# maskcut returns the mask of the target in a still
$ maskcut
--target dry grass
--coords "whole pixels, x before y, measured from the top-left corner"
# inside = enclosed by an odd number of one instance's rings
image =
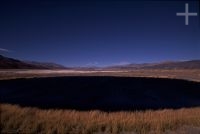
[[[35,108],[23,108],[19,106],[15,105],[5,104],[1,104],[1,132],[17,132],[21,133],[54,134],[82,134],[105,133],[111,133],[115,134],[124,132],[128,132],[140,134],[152,133],[153,134],[159,134],[164,133],[170,130],[175,130],[183,126],[200,127],[200,108],[196,108],[173,110],[161,110],[151,111],[153,110],[126,112],[127,111],[109,113],[100,111],[86,111],[64,110],[43,110]]]

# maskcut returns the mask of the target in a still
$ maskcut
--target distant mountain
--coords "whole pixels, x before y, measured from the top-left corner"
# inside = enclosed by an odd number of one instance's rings
[[[106,67],[102,68],[100,67],[81,67],[67,68],[61,65],[53,63],[47,63],[31,61],[23,61],[11,58],[3,57],[5,56],[0,55],[0,69],[66,69],[85,70],[89,70],[87,71],[94,70],[126,70],[145,69],[200,69],[200,60],[181,61],[173,61],[157,63],[151,63],[135,64],[119,65]]]
[[[28,61],[26,61],[26,63],[37,66],[42,68],[53,69],[68,69],[64,66],[59,64],[54,63],[42,62]]]
[[[141,68],[146,69],[200,69],[200,60],[192,60],[188,61],[174,62],[167,62],[156,64],[149,66],[144,66]]]
[[[188,61],[178,61],[174,62],[176,61],[169,62],[153,63],[136,64],[132,64],[122,65],[107,67],[107,69],[125,69],[129,70],[136,69],[200,69],[200,60],[192,60]]]
[[[1,55],[0,56],[0,69],[67,69],[64,66],[53,63],[45,63],[37,62],[23,61],[11,58],[5,57]]]

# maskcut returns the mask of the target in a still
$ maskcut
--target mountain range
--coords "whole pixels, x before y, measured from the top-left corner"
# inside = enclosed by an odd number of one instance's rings
[[[28,61],[23,61],[11,58],[10,58],[0,55],[0,69],[65,69],[67,68],[63,66],[58,64],[52,63],[44,63],[40,62]]]
[[[119,70],[123,69],[127,70],[136,69],[200,69],[200,60],[190,60],[186,61],[175,61],[165,62],[155,63],[151,63],[135,64],[130,64],[124,65],[112,66],[106,68],[108,69],[121,69]]]
[[[145,69],[200,69],[200,60],[196,60],[180,61],[172,61],[168,62],[152,63],[134,64],[120,65],[104,67],[103,68],[97,67],[79,67],[73,68],[65,67],[65,66],[54,63],[41,62],[29,61],[24,61],[12,58],[10,58],[0,55],[0,69],[85,69],[94,70],[98,69],[113,70],[120,70]]]

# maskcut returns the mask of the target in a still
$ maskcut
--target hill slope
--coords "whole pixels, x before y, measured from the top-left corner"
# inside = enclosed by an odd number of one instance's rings
[[[53,63],[45,63],[35,62],[21,61],[16,59],[4,57],[5,56],[0,55],[0,69],[65,69],[65,67],[64,66]]]
[[[153,63],[136,64],[131,64],[123,65],[115,66],[107,67],[107,69],[129,69],[127,70],[136,69],[200,69],[200,60],[191,60],[189,61],[183,61],[169,62]]]

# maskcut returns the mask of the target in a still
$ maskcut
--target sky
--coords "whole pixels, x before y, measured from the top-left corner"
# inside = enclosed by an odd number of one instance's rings
[[[200,33],[199,0],[177,1],[169,0],[157,1],[159,0],[139,0],[135,1],[127,0],[74,0],[69,1],[59,0],[0,0],[0,54],[6,56],[23,60],[46,62],[53,62],[67,66],[104,66],[133,63],[146,63],[168,61],[200,59]],[[199,15],[189,17],[189,25],[185,25],[185,17],[181,16],[176,16],[176,13],[185,12],[185,4],[189,3],[189,12],[195,12]]]

